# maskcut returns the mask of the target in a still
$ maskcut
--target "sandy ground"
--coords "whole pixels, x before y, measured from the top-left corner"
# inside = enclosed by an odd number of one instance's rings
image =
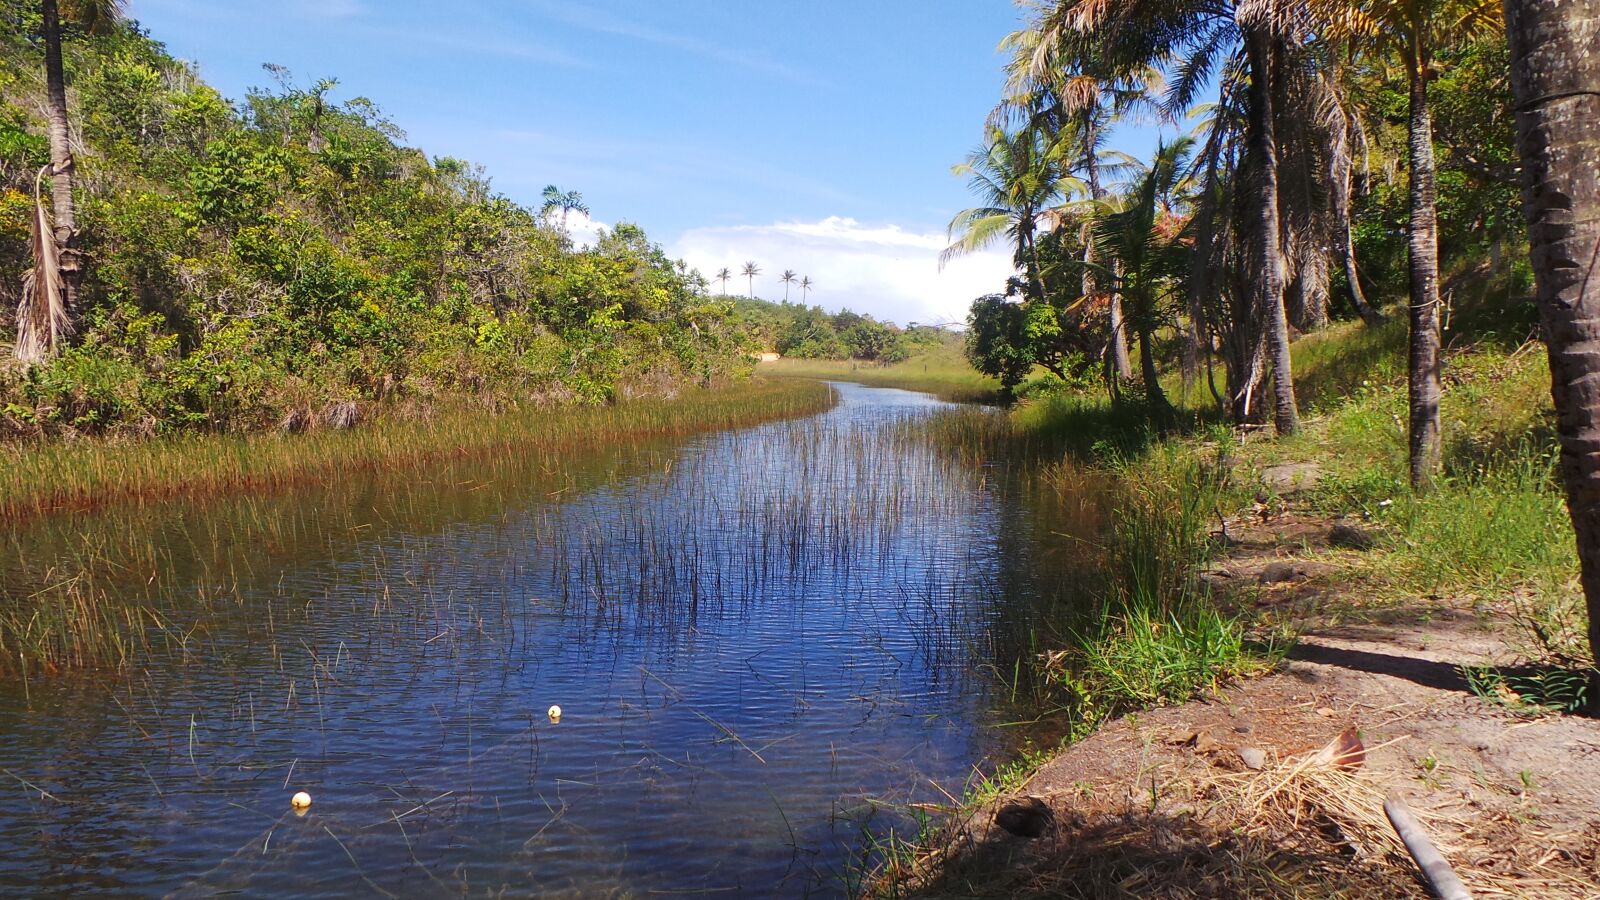
[[[1012,797],[971,812],[949,828],[920,861],[910,882],[917,894],[958,896],[1372,896],[1429,896],[1383,818],[1383,797],[1399,794],[1416,811],[1474,896],[1600,897],[1600,719],[1520,713],[1473,695],[1459,666],[1514,663],[1494,613],[1456,608],[1439,599],[1362,611],[1341,595],[1339,553],[1326,547],[1330,523],[1309,517],[1230,523],[1231,553],[1207,575],[1225,594],[1280,608],[1307,628],[1282,665],[1271,674],[1239,682],[1203,701],[1126,716],[1057,755]],[[1365,747],[1360,765],[1331,766],[1316,753],[1351,728]],[[996,812],[1008,808],[1026,820],[1037,812],[1044,829],[1037,838],[1018,837],[995,825]],[[1317,615],[1336,600],[1343,611],[1337,618]]]

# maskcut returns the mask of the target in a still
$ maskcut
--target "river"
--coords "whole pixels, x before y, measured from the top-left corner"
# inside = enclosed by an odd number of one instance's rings
[[[552,481],[511,461],[428,474],[369,476],[284,498],[140,510],[122,528],[151,536],[153,563],[118,582],[130,597],[166,612],[146,661],[127,674],[10,680],[0,695],[0,894],[333,896],[574,895],[838,896],[846,893],[888,831],[915,833],[915,809],[950,803],[975,773],[1018,746],[1006,680],[1033,608],[1071,595],[1071,567],[1046,549],[1059,528],[1015,474],[964,461],[918,437],[915,424],[949,405],[913,392],[837,384],[838,403],[826,413],[662,445],[608,449],[577,466],[582,475]],[[296,790],[313,796],[309,812],[289,808]]]

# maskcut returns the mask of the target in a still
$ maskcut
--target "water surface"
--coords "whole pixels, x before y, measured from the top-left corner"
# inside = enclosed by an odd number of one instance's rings
[[[455,464],[444,471],[360,480],[272,499],[133,512],[119,526],[159,547],[116,582],[129,600],[164,611],[146,662],[127,677],[67,678],[0,685],[0,893],[272,896],[707,893],[719,896],[842,895],[876,839],[911,826],[914,805],[943,803],[1019,737],[1006,711],[1009,642],[1041,602],[1063,602],[1073,579],[1048,533],[1067,526],[1045,514],[1018,477],[935,451],[914,426],[947,405],[919,393],[838,384],[839,405],[816,417],[595,454],[556,476],[529,460]],[[72,522],[51,535],[13,537],[48,551],[90,525]],[[298,789],[315,797],[309,814],[295,816],[287,800]]]

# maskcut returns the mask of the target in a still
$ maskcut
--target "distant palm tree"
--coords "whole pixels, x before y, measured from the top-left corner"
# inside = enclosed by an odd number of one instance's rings
[[[762,273],[758,266],[754,261],[747,261],[743,266],[740,274],[749,279],[749,296],[753,300],[753,278]]]
[[[542,193],[543,203],[540,212],[547,216],[559,209],[562,213],[561,224],[563,232],[567,230],[570,213],[576,211],[588,216],[589,208],[583,203],[582,194],[576,191],[563,192],[556,186],[552,184],[546,186]]]
[[[780,282],[785,285],[785,291],[784,302],[787,303],[789,299],[789,290],[790,286],[798,281],[797,275],[791,270],[785,270],[780,277]]]
[[[814,287],[815,282],[808,276],[804,276],[799,283],[802,290],[802,303],[806,303],[806,298],[808,291]]]
[[[721,281],[722,285],[722,293],[725,297],[727,293],[727,282],[734,275],[729,268],[723,267],[714,275],[714,279]]]

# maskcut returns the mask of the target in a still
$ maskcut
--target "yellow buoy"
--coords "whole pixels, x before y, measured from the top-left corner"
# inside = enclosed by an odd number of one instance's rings
[[[291,800],[291,806],[297,810],[306,810],[312,805],[312,799],[308,792],[301,791],[294,794]]]
[[[548,711],[548,718],[554,723],[559,723],[562,713],[561,707],[558,705],[552,705]]]

